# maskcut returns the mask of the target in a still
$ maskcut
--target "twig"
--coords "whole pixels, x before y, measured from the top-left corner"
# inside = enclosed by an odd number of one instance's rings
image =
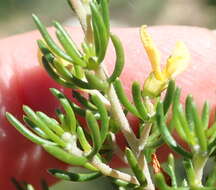
[[[114,178],[123,180],[133,184],[139,184],[135,176],[132,176],[128,174],[121,172],[117,170],[113,169],[107,165],[101,162],[97,157],[93,157],[92,161],[90,163],[99,170],[100,170],[100,172],[107,176],[113,177]]]

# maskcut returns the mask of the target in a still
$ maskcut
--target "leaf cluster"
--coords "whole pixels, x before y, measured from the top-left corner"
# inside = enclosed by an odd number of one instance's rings
[[[161,94],[157,97],[143,96],[141,85],[137,81],[133,82],[131,87],[132,101],[128,99],[127,95],[119,78],[122,72],[125,60],[123,47],[119,38],[110,32],[108,0],[82,0],[79,7],[74,6],[74,1],[69,1],[72,9],[80,19],[87,15],[84,27],[85,38],[81,44],[81,49],[73,40],[65,28],[59,22],[54,22],[58,43],[56,43],[38,17],[33,14],[33,19],[44,40],[38,40],[39,54],[39,60],[51,78],[61,85],[72,89],[72,97],[77,100],[72,102],[71,97],[67,97],[58,89],[50,89],[51,93],[56,97],[60,105],[56,112],[55,119],[42,112],[33,110],[27,105],[23,106],[24,114],[22,123],[9,113],[5,114],[8,120],[20,133],[33,142],[42,146],[46,151],[59,160],[72,166],[86,167],[90,173],[76,173],[55,169],[49,169],[49,173],[60,179],[79,182],[89,181],[106,175],[118,189],[169,190],[211,190],[216,189],[216,166],[205,180],[203,176],[203,171],[207,161],[211,158],[215,159],[216,153],[216,122],[210,125],[209,119],[210,115],[210,106],[206,101],[200,115],[192,96],[188,95],[184,107],[180,102],[180,90],[175,84],[174,80],[170,80],[164,96]],[[181,179],[177,178],[174,155],[170,154],[164,168],[157,159],[157,150],[162,144],[167,144],[171,149],[182,157],[186,175]],[[108,45],[111,40],[116,53],[115,67],[111,75],[107,73],[103,65]],[[131,168],[132,174],[125,173],[110,167],[109,162],[116,155]],[[128,113],[139,119],[139,133],[135,135],[127,119]],[[125,150],[121,150],[116,141],[116,135],[122,132],[128,144]],[[13,182],[18,190],[33,190],[32,186],[25,184],[21,184],[14,179]],[[174,136],[175,131],[188,147],[186,147],[179,143]],[[87,14],[81,15],[80,9],[85,10]],[[48,186],[43,184],[43,189],[47,190]],[[172,116],[168,123],[169,115]],[[82,120],[77,119],[81,116]]]

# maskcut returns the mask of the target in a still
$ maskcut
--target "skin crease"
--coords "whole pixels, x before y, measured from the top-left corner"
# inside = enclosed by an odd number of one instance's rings
[[[39,110],[53,116],[54,111],[58,104],[54,97],[53,97],[47,88],[54,87],[60,88],[70,96],[70,90],[62,88],[52,80],[38,63],[37,58],[37,46],[35,41],[41,38],[38,32],[33,32],[19,35],[0,40],[0,127],[0,189],[15,189],[10,183],[9,179],[13,176],[20,180],[25,180],[33,184],[38,184],[41,177],[49,179],[49,182],[53,182],[53,178],[49,178],[45,168],[51,168],[55,167],[62,168],[66,166],[48,155],[39,147],[28,141],[13,128],[5,119],[5,111],[11,112],[20,119],[22,119],[22,104],[28,105],[35,110]],[[150,27],[149,31],[162,53],[162,65],[170,54],[177,40],[181,40],[185,42],[191,53],[191,63],[188,69],[184,73],[177,77],[177,83],[182,89],[182,102],[185,97],[189,93],[193,95],[199,107],[203,104],[204,100],[209,100],[213,110],[215,109],[216,87],[216,82],[215,78],[216,74],[215,54],[216,50],[216,39],[212,31],[202,28],[178,26],[162,26],[158,27]],[[150,69],[150,65],[148,61],[139,37],[139,28],[128,29],[113,29],[112,32],[116,34],[121,38],[126,54],[126,64],[121,78],[128,94],[130,94],[131,83],[135,80],[142,84]],[[116,58],[112,47],[111,46],[105,62],[110,73]],[[81,31],[75,28],[69,29],[73,39],[79,43],[82,39]],[[166,158],[167,153],[163,149],[158,152],[160,159]],[[130,122],[133,127],[137,124],[137,120],[131,119]],[[116,166],[117,162],[113,160],[112,165]],[[120,143],[123,144],[123,139]]]

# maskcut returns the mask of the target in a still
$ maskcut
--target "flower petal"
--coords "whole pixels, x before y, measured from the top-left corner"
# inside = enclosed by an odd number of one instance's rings
[[[163,71],[164,76],[168,79],[175,77],[182,72],[188,67],[190,60],[190,54],[186,46],[183,42],[177,42],[174,50],[172,55],[167,59],[167,63]]]
[[[163,77],[160,66],[160,62],[161,58],[159,50],[158,50],[153,41],[153,40],[149,34],[147,30],[147,26],[145,25],[144,24],[141,28],[140,33],[142,42],[147,54],[149,59],[151,63],[152,69],[154,73],[157,80],[163,80]]]

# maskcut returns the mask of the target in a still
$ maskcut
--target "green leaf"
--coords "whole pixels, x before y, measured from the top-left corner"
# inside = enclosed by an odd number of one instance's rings
[[[28,129],[18,120],[11,114],[7,112],[6,113],[6,117],[9,122],[23,135],[28,139],[33,142],[40,145],[46,144],[55,145],[55,143],[51,142],[40,137],[36,135]]]
[[[168,159],[168,163],[167,161],[168,165],[168,171],[172,181],[172,187],[176,188],[177,186],[177,181],[175,169],[175,160],[173,154],[169,154]]]
[[[62,109],[57,108],[55,111],[58,118],[61,124],[61,126],[65,131],[69,131],[69,130],[66,125],[64,113],[60,110]]]
[[[92,16],[93,29],[95,41],[96,48],[96,52],[98,59],[98,63],[101,63],[103,60],[105,56],[106,51],[108,43],[108,33],[102,17],[99,11],[99,7],[94,3],[90,3],[90,5]]]
[[[39,118],[54,132],[61,137],[64,133],[64,130],[58,125],[57,121],[52,118],[49,117],[45,114],[41,112],[38,112],[36,113]]]
[[[149,118],[148,113],[142,99],[142,97],[139,83],[137,82],[133,82],[132,86],[132,90],[133,100],[137,110],[142,118],[144,120],[148,120]]]
[[[206,135],[209,139],[209,142],[212,142],[216,137],[216,122],[214,122],[211,126],[211,127],[206,130]]]
[[[91,130],[91,134],[90,132],[92,138],[93,144],[93,149],[89,155],[88,154],[88,158],[92,158],[94,155],[98,153],[101,147],[101,136],[98,124],[94,116],[91,111],[87,110],[86,113],[86,118],[87,124],[90,130]]]
[[[84,61],[81,57],[82,55],[80,53],[72,40],[69,35],[63,27],[57,22],[54,23],[54,24],[57,29],[56,34],[61,44],[68,55],[72,58],[73,62],[71,62],[75,65],[78,65],[82,67],[86,67],[86,63]]]
[[[83,127],[78,126],[77,129],[77,136],[79,140],[79,142],[81,146],[85,152],[90,152],[92,148],[87,139],[86,138],[85,134],[82,128]]]
[[[45,57],[48,62],[53,63],[53,61],[55,57],[52,52],[48,49],[47,45],[41,40],[37,40],[37,43],[40,50]]]
[[[175,114],[174,114],[172,119],[171,122],[172,125],[170,126],[174,126],[178,134],[181,138],[187,142],[190,141],[187,137],[184,130],[183,129],[181,124],[179,120]]]
[[[75,165],[82,166],[86,164],[87,164],[87,158],[86,158],[82,156],[77,156],[73,154],[67,152],[61,148],[57,147],[59,146],[49,145],[45,145],[47,144],[43,145],[43,148],[49,153],[56,158],[64,162],[65,163],[72,165]]]
[[[117,186],[130,188],[134,188],[138,186],[138,185],[133,184],[119,179],[113,178],[112,180],[114,184],[118,185]]]
[[[74,55],[80,58],[83,56],[81,52],[80,52],[78,48],[70,36],[70,35],[59,22],[54,22],[54,25],[55,27],[67,41],[67,42],[72,50],[70,51],[73,51]]]
[[[57,55],[70,62],[74,61],[65,53],[65,52],[60,49],[52,39],[44,25],[43,25],[37,16],[33,14],[32,16],[35,23],[38,29],[43,37],[43,39],[44,39],[51,50],[53,52]]]
[[[169,83],[166,93],[163,103],[164,107],[164,113],[165,115],[168,111],[171,104],[172,103],[175,91],[175,82],[174,80],[170,80]]]
[[[69,83],[74,83],[72,82],[73,78],[72,80],[73,76],[72,73],[60,62],[58,60],[54,59],[52,65],[56,71],[56,73],[66,81],[71,82]],[[74,84],[74,88],[76,88],[75,86]]]
[[[110,23],[109,8],[109,4],[108,0],[101,0],[100,2],[101,8],[101,12],[103,19],[104,23],[106,27],[107,32],[111,31],[110,30]]]
[[[189,96],[188,99],[188,105],[190,108],[190,109],[192,112],[193,121],[195,125],[194,131],[195,131],[197,139],[198,139],[199,144],[202,151],[205,152],[207,151],[207,139],[205,133],[205,132],[202,121],[201,120],[199,117],[196,106],[195,106],[192,96]]]
[[[174,123],[178,125],[175,125],[178,127],[179,124],[179,132],[181,131],[180,126],[184,132],[184,138],[190,145],[195,146],[196,144],[196,142],[192,133],[191,129],[189,128],[185,113],[184,112],[181,104],[180,103],[179,99],[180,97],[180,93],[181,93],[179,88],[177,88],[175,92],[174,98],[173,109],[174,119],[179,120]]]
[[[126,148],[125,154],[127,158],[129,164],[131,168],[137,179],[142,187],[144,187],[148,184],[147,183],[145,176],[143,172],[139,167],[138,162],[132,151],[128,148]]]
[[[106,91],[108,88],[108,84],[107,82],[100,79],[92,73],[88,71],[87,73],[86,71],[86,77],[89,83],[89,84],[92,89],[96,89],[102,91]]]
[[[73,97],[82,105],[86,108],[93,111],[97,111],[96,110],[95,104],[94,106],[90,101],[91,100],[86,99],[85,97],[81,95],[82,94],[77,91],[73,90],[72,91]]]
[[[169,187],[166,183],[164,177],[162,173],[157,173],[155,176],[155,182],[158,189],[163,190],[195,190],[194,188],[190,189],[190,187],[181,187],[177,188]],[[198,190],[197,188],[196,190]],[[203,190],[205,190],[204,188]]]
[[[41,120],[31,108],[25,105],[23,107],[23,110],[31,121],[36,124],[36,126],[40,128],[52,141],[58,144],[63,147],[67,146],[65,145],[67,144],[52,131],[47,127],[45,123]]]
[[[90,84],[74,76],[73,76],[72,80],[74,84],[75,84],[79,87],[85,89],[94,89]]]
[[[74,103],[70,101],[69,101],[71,106],[76,114],[80,115],[81,116],[85,116],[85,112],[87,112],[85,110],[81,108],[77,105]]]
[[[208,102],[206,101],[204,104],[202,111],[202,122],[204,130],[208,129],[209,124],[210,112],[210,106]]]
[[[23,119],[23,121],[30,127],[31,127],[32,130],[39,136],[44,139],[48,139],[48,136],[39,128],[26,116],[24,114]]]
[[[109,129],[109,119],[107,111],[105,106],[101,100],[97,95],[92,95],[92,99],[93,103],[97,106],[99,114],[100,114],[101,125],[101,129],[100,133],[101,137],[101,142],[102,144],[105,140],[107,136]]]
[[[81,87],[79,88],[87,89],[91,89],[91,88],[88,83],[80,79],[73,75],[72,74],[64,65],[60,63],[56,60],[54,62],[55,69],[57,70],[58,74],[60,74],[62,78],[64,78],[65,81],[71,83],[69,84],[73,84],[72,85],[68,87],[74,88]],[[53,72],[55,72],[54,70]]]
[[[162,173],[158,173],[155,175],[155,179],[156,185],[160,190],[170,190],[169,186],[166,184],[164,177]]]
[[[120,40],[116,35],[111,35],[111,39],[115,49],[116,55],[116,59],[115,66],[114,70],[112,74],[107,80],[110,84],[111,83],[117,78],[120,76],[124,67],[125,61],[124,54],[124,50]],[[103,0],[105,1],[107,0]]]
[[[74,111],[76,113],[82,116],[85,116],[85,110],[81,109],[79,106],[72,102],[71,101],[71,100],[66,97],[63,93],[58,90],[54,88],[53,87],[51,91],[53,95],[59,99],[62,98],[66,98],[70,104],[70,105]]]
[[[170,133],[167,127],[165,122],[165,118],[163,110],[163,103],[161,102],[159,102],[157,106],[156,117],[157,125],[161,133],[162,137],[167,144],[168,145],[176,152],[182,155],[183,157],[188,158],[192,158],[192,154],[189,152],[185,150],[179,145],[177,143]]]
[[[82,79],[85,77],[84,72],[84,71],[83,67],[82,67],[78,65],[74,65],[73,71],[71,72],[75,75],[74,76],[81,80]]]
[[[72,173],[67,171],[56,169],[48,169],[49,173],[50,173],[59,179],[64,180],[78,182],[83,182],[93,180],[98,178],[102,176],[103,175],[99,172],[93,172],[84,174],[80,173]]]
[[[72,107],[71,106],[70,102],[67,97],[58,90],[54,88],[50,88],[50,90],[55,97],[59,100],[66,113],[64,118],[67,126],[69,127],[67,128],[71,130],[70,131],[74,134],[76,133],[76,127],[77,123],[75,115]]]
[[[116,79],[113,84],[118,97],[118,98],[123,106],[129,111],[136,116],[140,118],[141,118],[141,117],[134,105],[131,104],[127,97],[125,92],[123,88],[120,80],[118,79]]]
[[[42,58],[42,63],[47,72],[51,78],[52,78],[61,85],[65,87],[72,88],[74,87],[74,84],[71,82],[69,82],[65,80],[56,73],[56,71],[54,71],[54,70],[50,65],[46,57],[44,55]]]
[[[186,101],[185,111],[188,125],[191,130],[194,131],[195,124],[194,123],[192,112],[190,104],[191,104],[190,101],[191,101],[190,96],[187,96]]]
[[[75,134],[76,130],[76,126],[77,124],[75,115],[71,106],[70,105],[70,104],[67,99],[59,99],[60,102],[66,113],[65,115],[65,119],[66,123],[72,134]]]
[[[88,57],[94,57],[95,56],[95,52],[94,49],[93,44],[88,43],[84,41],[84,42],[81,43],[81,47],[85,56]]]
[[[97,64],[95,64],[93,68],[97,68],[100,63],[98,60],[99,52],[101,48],[102,44],[100,38],[100,33],[95,21],[93,19],[92,21],[93,31],[94,37],[94,41],[95,51],[97,52],[95,52],[97,59]]]
[[[188,182],[190,186],[195,186],[196,184],[196,173],[195,173],[192,161],[188,159],[185,159],[183,162],[185,169],[187,177],[187,182]]]
[[[42,41],[38,41],[38,44],[40,49],[44,55],[42,58],[42,63],[44,67],[50,76],[57,82],[62,85],[66,87],[73,88],[78,88],[75,86],[86,89],[91,89],[88,84],[75,76],[73,76],[71,72],[61,63],[57,61],[52,53],[47,49],[45,45]],[[78,66],[74,66],[75,71],[76,69],[77,75],[77,76],[81,76],[82,75],[82,71],[80,67]]]

